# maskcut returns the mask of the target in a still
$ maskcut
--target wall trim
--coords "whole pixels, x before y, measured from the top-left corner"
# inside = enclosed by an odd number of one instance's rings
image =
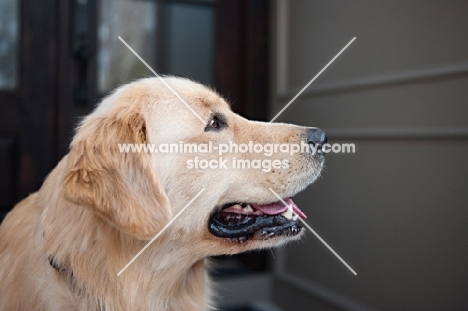
[[[285,260],[286,253],[284,248],[276,249],[275,255],[276,259],[274,263],[275,278],[281,282],[286,283],[295,288],[306,293],[307,294],[321,299],[333,306],[351,311],[373,311],[375,309],[365,305],[328,288],[311,281],[287,272],[285,269]]]
[[[461,128],[369,128],[355,129],[357,128],[342,129],[332,128],[326,129],[327,134],[331,139],[358,140],[438,140],[468,140],[468,128],[463,127]]]
[[[300,96],[303,98],[356,91],[361,91],[381,87],[387,87],[405,84],[424,83],[445,79],[451,79],[464,76],[468,76],[468,63],[463,63],[424,69],[409,70],[396,73],[381,75],[370,76],[350,81],[313,85]],[[300,88],[291,88],[283,87],[278,89],[277,96],[282,100],[286,100],[292,98],[299,92]],[[281,72],[279,75],[283,75]]]

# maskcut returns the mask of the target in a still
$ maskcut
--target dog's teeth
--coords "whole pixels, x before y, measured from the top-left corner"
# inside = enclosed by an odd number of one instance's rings
[[[251,205],[247,205],[245,208],[246,211],[249,212],[254,212],[253,207],[252,209]]]
[[[237,205],[232,206],[232,208],[238,209],[242,209],[242,206],[239,204],[235,204]]]
[[[294,214],[292,218],[294,221],[298,220],[298,215],[296,214]]]
[[[289,207],[286,211],[281,214],[282,215],[286,218],[289,219],[293,219],[293,214],[291,209]]]

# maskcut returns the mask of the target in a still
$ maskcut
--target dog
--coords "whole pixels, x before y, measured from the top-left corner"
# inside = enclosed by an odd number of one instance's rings
[[[319,147],[326,142],[326,136],[320,129],[287,124],[250,121],[232,112],[225,100],[212,89],[184,78],[164,77],[141,79],[120,87],[102,100],[95,110],[81,121],[72,140],[69,152],[49,174],[39,191],[19,202],[6,217],[0,228],[0,310],[208,310],[213,308],[211,283],[207,274],[207,257],[273,247],[300,238],[303,229],[297,217],[306,217],[290,199],[318,178],[325,161]],[[188,166],[196,158],[214,163],[220,159],[219,153],[198,151],[194,153],[144,152],[123,152],[118,148],[124,144],[147,145],[180,144],[209,144],[214,148],[227,144],[305,144],[318,152],[283,153],[278,151],[268,156],[262,153],[231,150],[221,156],[228,163],[238,160],[251,161],[274,161],[271,170],[246,169],[218,167],[206,169]],[[161,234],[123,272],[119,272],[156,234]]]

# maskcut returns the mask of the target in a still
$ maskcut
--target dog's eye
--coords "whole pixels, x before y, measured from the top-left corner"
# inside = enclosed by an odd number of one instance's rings
[[[207,127],[210,128],[219,128],[220,124],[219,125],[219,120],[215,118],[213,119],[209,122],[209,123]]]
[[[218,130],[224,127],[225,125],[224,119],[222,116],[214,115],[208,123],[205,128],[205,131],[216,130]]]

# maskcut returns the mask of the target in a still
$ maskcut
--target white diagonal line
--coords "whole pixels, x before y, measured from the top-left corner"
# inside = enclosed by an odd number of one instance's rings
[[[357,273],[339,256],[322,238],[304,221],[300,216],[295,213],[291,205],[288,205],[273,189],[269,188],[269,189],[284,205],[288,207],[289,210],[291,210],[293,214],[297,216],[300,221],[321,241],[344,265],[355,275],[357,275]]]
[[[133,49],[119,36],[118,39],[120,39],[124,45],[126,45],[129,50],[134,53],[135,56],[153,73],[170,91],[183,103],[184,103],[187,108],[205,125],[206,121],[201,118],[199,114],[194,111],[190,105],[188,105],[186,101],[169,85],[161,78],[159,74],[150,67]]]
[[[206,188],[203,188],[191,201],[187,203],[187,205],[183,208],[165,225],[162,230],[158,232],[156,236],[151,239],[142,249],[142,250],[133,257],[131,261],[116,275],[119,276],[138,258],[155,240],[173,223],[194,201],[195,201],[196,197],[197,199],[202,192],[206,190]]]
[[[307,85],[303,87],[295,97],[289,101],[289,102],[281,111],[276,114],[270,122],[270,123],[277,119],[281,113],[282,114],[301,94],[325,71],[345,50],[353,43],[353,41],[357,38],[355,37],[334,57],[315,77],[312,78],[312,79]]]

